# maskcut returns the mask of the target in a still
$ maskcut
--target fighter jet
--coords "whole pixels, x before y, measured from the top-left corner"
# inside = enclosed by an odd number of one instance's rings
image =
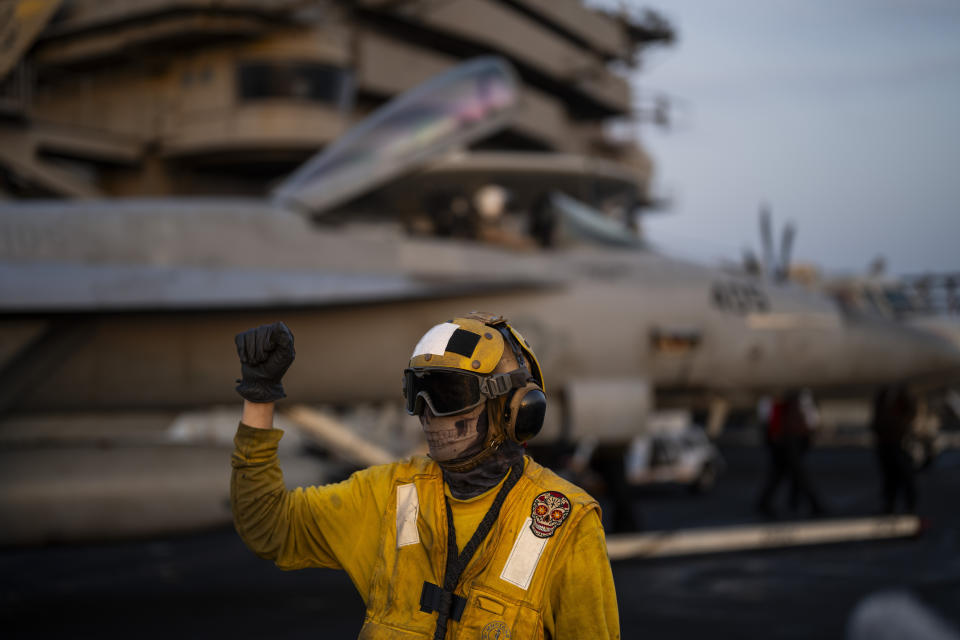
[[[540,357],[551,405],[544,439],[584,439],[625,447],[653,407],[692,406],[709,409],[715,426],[731,406],[751,405],[759,395],[802,386],[823,393],[859,392],[895,381],[936,381],[960,371],[960,349],[931,333],[893,322],[849,316],[830,298],[787,283],[762,280],[688,262],[650,250],[632,227],[633,181],[604,164],[546,154],[470,151],[470,147],[508,122],[518,94],[518,79],[505,60],[484,57],[468,62],[391,101],[278,185],[270,199],[143,199],[17,202],[0,204],[0,336],[0,409],[9,421],[19,416],[187,410],[237,402],[232,387],[237,368],[232,335],[265,322],[284,320],[295,333],[298,359],[284,381],[289,397],[305,404],[395,403],[400,399],[400,375],[419,336],[435,322],[475,308],[503,313],[522,332]]]
[[[834,297],[845,313],[858,318],[878,318],[933,333],[960,348],[960,318],[955,313],[953,283],[951,275],[896,278],[884,274],[882,268],[872,268],[868,274],[824,278],[821,285],[828,294]],[[908,447],[919,469],[927,466],[952,439],[947,430],[952,427],[954,432],[960,421],[960,382],[954,378],[932,388],[914,385],[911,391],[916,395],[919,409]],[[883,265],[879,259],[874,265]]]
[[[841,275],[823,274],[811,265],[792,265],[789,259],[797,230],[789,221],[783,228],[779,253],[774,246],[770,205],[764,204],[760,206],[759,225],[762,261],[749,249],[744,252],[743,269],[760,277],[780,282],[791,281],[831,297],[847,317],[858,323],[873,321],[893,322],[934,334],[960,347],[960,321],[951,312],[955,296],[954,277],[948,274],[895,278],[886,274],[886,260],[881,256],[876,258],[863,274]],[[956,389],[957,379],[949,376],[909,382],[909,391],[917,403],[918,411],[907,446],[919,468],[926,467],[947,444],[948,438],[940,429],[945,424],[956,425],[960,412],[960,396]],[[864,429],[873,419],[873,398],[867,395],[841,394],[832,398],[828,397],[819,402],[820,415],[819,440],[844,441],[841,431],[846,432],[847,442],[865,442],[873,439]]]

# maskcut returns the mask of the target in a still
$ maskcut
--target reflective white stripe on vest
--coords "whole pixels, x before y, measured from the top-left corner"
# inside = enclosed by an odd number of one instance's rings
[[[517,537],[500,577],[501,579],[517,586],[524,590],[528,588],[544,548],[549,538],[541,538],[535,535],[531,529],[532,520],[528,517],[524,522]]]
[[[417,527],[417,519],[419,511],[419,503],[417,491],[413,483],[397,486],[397,518],[396,522],[397,536],[397,548],[419,543],[420,539]]]

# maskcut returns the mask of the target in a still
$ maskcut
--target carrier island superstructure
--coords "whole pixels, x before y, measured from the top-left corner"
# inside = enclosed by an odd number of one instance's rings
[[[501,55],[517,69],[524,88],[520,107],[506,130],[482,143],[482,149],[509,152],[555,152],[567,162],[602,160],[604,169],[636,182],[637,206],[649,199],[651,160],[636,140],[610,134],[610,123],[636,117],[635,99],[626,75],[640,64],[645,48],[674,41],[673,27],[655,12],[610,13],[570,0],[18,0],[0,7],[0,191],[4,198],[201,195],[263,195],[271,183],[336,138],[376,106],[465,59],[484,54]]]

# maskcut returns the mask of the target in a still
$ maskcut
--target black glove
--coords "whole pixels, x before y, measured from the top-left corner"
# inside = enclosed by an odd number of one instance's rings
[[[263,403],[272,402],[287,396],[280,381],[295,358],[293,335],[283,321],[261,326],[235,335],[235,341],[241,365],[242,380],[238,380],[237,392],[245,399],[252,402]]]

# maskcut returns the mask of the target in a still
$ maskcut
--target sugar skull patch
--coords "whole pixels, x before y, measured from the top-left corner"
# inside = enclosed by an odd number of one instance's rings
[[[562,524],[571,511],[571,506],[567,497],[560,492],[548,491],[540,494],[533,500],[531,512],[531,530],[538,538],[547,538],[553,535],[556,528]]]

